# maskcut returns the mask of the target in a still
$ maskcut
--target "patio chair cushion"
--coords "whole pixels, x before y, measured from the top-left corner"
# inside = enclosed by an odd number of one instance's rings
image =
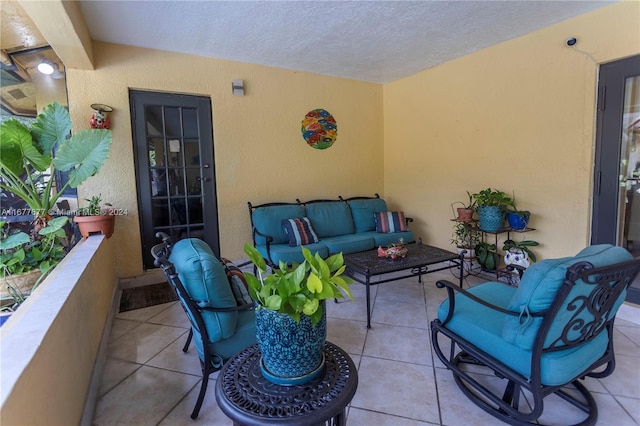
[[[533,317],[529,314],[544,311],[550,307],[556,295],[566,276],[567,269],[578,262],[585,261],[590,263],[595,267],[608,265],[632,259],[631,253],[622,248],[606,244],[590,246],[584,249],[575,256],[556,259],[547,259],[533,264],[526,270],[518,287],[508,305],[507,309],[520,313],[520,317],[505,317],[502,334],[504,339],[525,349],[530,349],[542,321],[540,317]],[[557,336],[566,323],[560,318],[556,318],[555,326],[559,329],[552,328],[548,335],[546,345],[550,344]],[[577,286],[567,300],[572,300],[581,292],[588,296],[591,286]],[[624,299],[626,292],[623,293],[618,301],[618,306]]]
[[[388,233],[405,232],[408,230],[404,214],[402,211],[393,212],[389,211],[380,212],[374,213],[374,217],[376,229],[376,232],[381,233]]]
[[[329,254],[333,254],[342,252],[345,253],[352,253],[374,249],[375,247],[375,242],[373,238],[369,236],[355,233],[357,234],[344,235],[336,237],[330,237],[322,239],[322,243],[328,248]]]
[[[305,260],[300,246],[293,247],[283,244],[278,245],[271,245],[269,252],[268,253],[266,245],[255,245],[256,248],[264,258],[268,258],[269,254],[272,262],[277,266],[281,260],[282,261],[288,264],[301,263]],[[328,257],[329,253],[327,246],[326,246],[321,242],[303,246],[310,250],[313,256],[317,252],[324,258]]]
[[[256,230],[263,234],[274,237],[273,244],[281,244],[288,243],[289,239],[282,225],[282,219],[296,218],[305,216],[305,211],[303,206],[294,204],[281,205],[268,206],[257,209],[252,213],[252,223]],[[256,233],[255,238],[255,244],[266,244],[266,238]]]
[[[387,211],[387,206],[385,201],[380,198],[371,198],[373,199],[349,200],[348,204],[350,208],[354,223],[356,233],[362,232],[373,231],[375,230],[375,224],[374,213],[383,211]]]
[[[325,202],[314,202],[305,205],[306,216],[309,218],[318,237],[322,240],[323,238],[354,233],[354,226],[353,221],[349,207],[346,202],[338,201],[329,201]]]
[[[174,265],[179,278],[192,300],[200,307],[225,308],[235,307],[237,304],[227,277],[224,267],[204,241],[194,238],[179,240],[173,247],[169,259]],[[238,311],[228,312],[213,312],[204,310],[202,314],[211,342],[231,337],[235,331],[238,315]]]
[[[467,341],[527,378],[531,378],[531,363],[532,351],[504,340],[502,336],[503,322],[507,315],[484,306],[471,300],[463,295],[456,295],[455,313],[450,321],[446,324],[446,328],[452,331]],[[543,384],[550,385],[560,385],[568,382],[602,356],[607,347],[608,336],[605,331],[589,343],[570,349],[547,353],[543,354],[541,360],[541,379]],[[470,288],[469,292],[494,305],[505,308],[517,290],[503,283],[489,282]],[[446,299],[440,306],[438,313],[439,320],[443,321],[448,313],[448,302]]]
[[[318,242],[318,238],[312,226],[310,220],[306,217],[301,218],[283,219],[282,224],[289,239],[289,246],[293,247],[297,246],[310,244]]]

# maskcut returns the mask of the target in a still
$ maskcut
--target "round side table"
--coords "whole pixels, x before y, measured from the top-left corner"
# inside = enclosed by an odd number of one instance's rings
[[[325,373],[318,378],[302,385],[288,386],[281,386],[273,383],[264,378],[260,371],[261,352],[257,344],[248,347],[227,361],[219,374],[215,391],[217,403],[223,412],[237,425],[249,426],[256,425],[297,425],[304,426],[322,424],[328,421],[333,425],[346,425],[345,409],[355,394],[358,382],[356,367],[347,353],[332,343],[326,342],[323,350],[325,355]]]

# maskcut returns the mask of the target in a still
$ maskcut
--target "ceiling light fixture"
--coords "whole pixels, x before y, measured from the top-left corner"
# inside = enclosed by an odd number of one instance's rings
[[[44,61],[37,65],[37,68],[39,72],[46,75],[50,75],[54,73],[54,68],[52,64],[48,62]]]

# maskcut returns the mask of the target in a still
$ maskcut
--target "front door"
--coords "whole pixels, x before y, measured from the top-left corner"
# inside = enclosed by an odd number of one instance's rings
[[[131,90],[130,94],[139,212],[141,229],[144,269],[155,268],[150,251],[151,247],[160,241],[155,235],[159,231],[169,234],[174,242],[187,237],[200,238],[209,244],[215,254],[219,257],[219,237],[214,163],[211,103],[209,98],[196,96],[148,92]]]
[[[605,243],[615,244],[626,248],[636,257],[640,256],[640,55],[606,64],[600,67],[598,90],[598,107],[592,230],[592,244]],[[640,282],[636,281],[629,289],[627,300],[636,303],[640,303]]]

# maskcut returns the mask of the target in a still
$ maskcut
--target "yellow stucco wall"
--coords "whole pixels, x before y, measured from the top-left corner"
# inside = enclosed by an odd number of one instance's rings
[[[589,243],[593,164],[597,65],[586,55],[566,46],[565,42],[570,35],[578,38],[577,48],[589,53],[599,64],[640,53],[640,1],[618,3],[458,59],[384,86],[385,195],[416,219],[412,228],[429,243],[445,247],[450,246],[452,213],[450,203],[468,200],[465,191],[476,192],[489,186],[515,195],[519,208],[532,211],[531,225],[536,231],[514,237],[538,240],[543,245],[535,251],[543,257],[565,256],[576,252]]]
[[[79,200],[98,193],[115,206],[128,210],[128,215],[116,218],[117,271],[120,278],[142,275],[141,248],[137,205],[129,97],[129,88],[134,89],[202,95],[211,97],[212,109],[221,251],[222,255],[232,259],[243,258],[242,246],[245,241],[251,241],[250,225],[247,202],[293,201],[344,196],[383,194],[383,142],[382,89],[380,85],[236,62],[101,43],[94,43],[95,71],[67,69],[70,112],[77,129],[86,127],[91,114],[90,103],[102,103],[112,106],[113,145],[110,157],[101,172],[79,188]],[[308,147],[300,135],[300,123],[306,113],[314,108],[324,108],[335,116],[338,126],[338,139],[330,149],[318,150]],[[231,81],[235,79],[244,79],[246,96],[241,97],[231,95]]]

